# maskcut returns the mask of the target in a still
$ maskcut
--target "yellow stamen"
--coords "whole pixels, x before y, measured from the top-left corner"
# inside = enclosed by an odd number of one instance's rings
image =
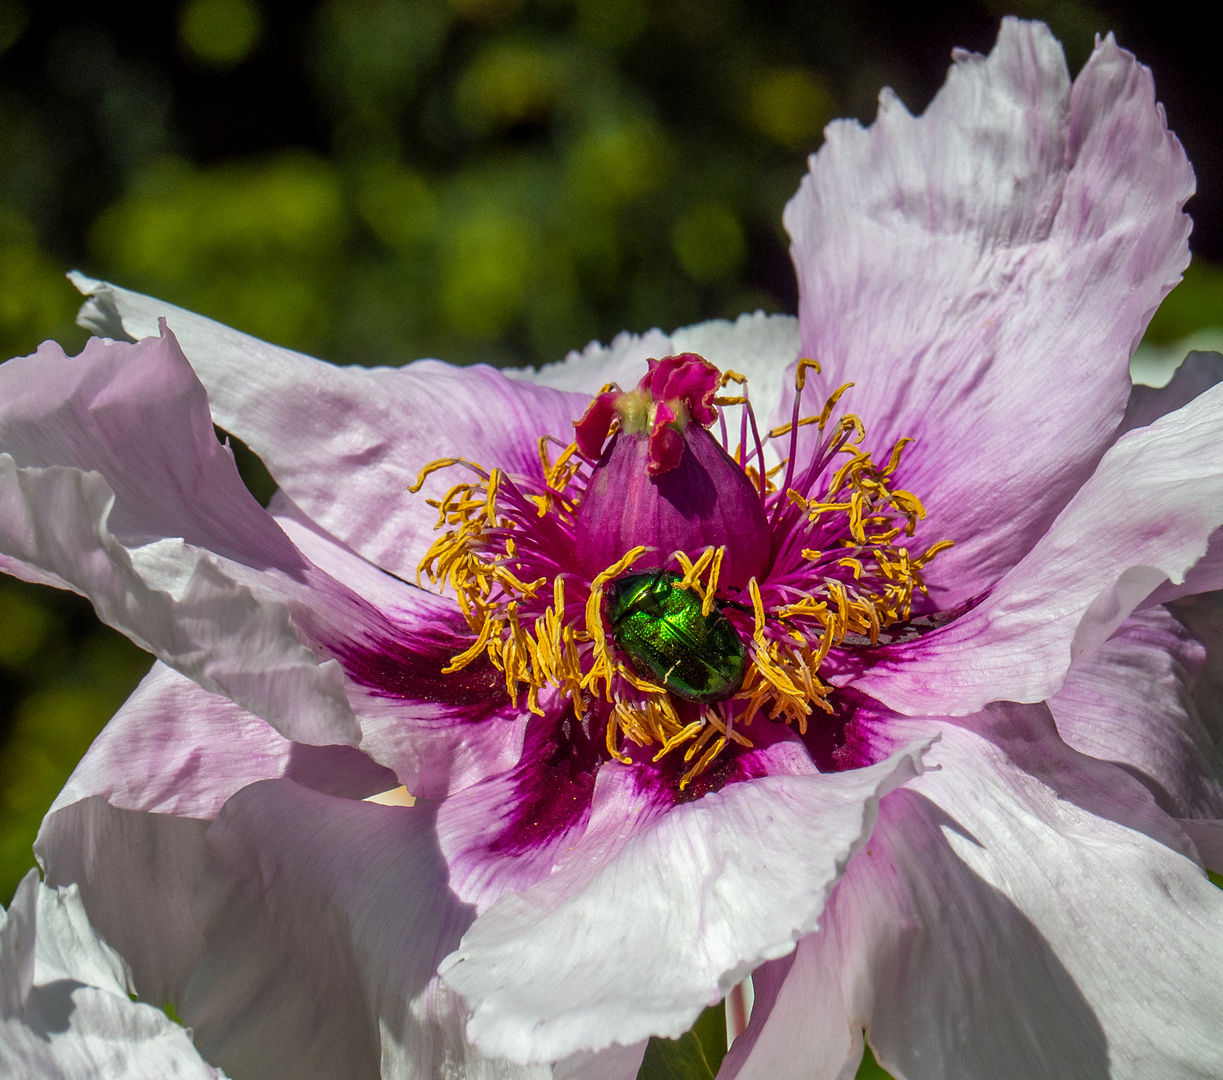
[[[575,447],[546,436],[537,443],[543,484],[509,480],[505,473],[459,457],[426,464],[410,490],[419,491],[431,473],[459,464],[475,475],[428,504],[437,509],[439,532],[418,568],[418,576],[453,591],[474,638],[442,670],[452,674],[484,657],[502,674],[511,702],[523,695],[529,712],[544,715],[546,702],[569,701],[581,720],[596,702],[605,702],[607,754],[626,765],[633,762],[626,745],[657,746],[653,761],[682,749],[685,769],[681,789],[702,773],[730,743],[753,745],[743,731],[760,712],[805,732],[814,709],[831,712],[831,688],[818,674],[828,653],[848,640],[880,642],[884,627],[910,618],[914,595],[926,592],[921,570],[952,542],[936,542],[915,558],[894,542],[913,533],[926,511],[915,494],[891,485],[910,439],[898,439],[881,467],[862,446],[866,431],[857,415],[839,416],[826,444],[844,457],[819,495],[808,498],[791,489],[783,496],[822,544],[800,549],[810,568],[811,594],[776,599],[753,578],[746,585],[752,613],[746,672],[740,689],[728,702],[694,707],[675,699],[666,687],[641,676],[613,646],[602,615],[607,586],[634,566],[647,549],[637,546],[593,578],[577,616],[567,613],[565,574],[555,574],[548,604],[546,576],[532,576],[530,518],[552,516],[569,528],[581,500],[583,459]],[[718,608],[744,609],[719,598],[718,588],[728,548],[708,546],[694,559],[679,551],[669,557],[681,572],[676,587],[696,591],[706,619]],[[835,390],[818,415],[801,417],[796,425],[825,428],[848,383]],[[759,490],[775,491],[770,479],[786,466],[784,461],[762,477],[745,467]],[[806,357],[796,367],[796,388],[820,365]],[[715,398],[717,405],[745,404],[746,396]],[[747,383],[742,375],[727,371],[721,382]],[[768,433],[774,438],[792,431],[788,423]],[[524,499],[533,507],[524,519]]]

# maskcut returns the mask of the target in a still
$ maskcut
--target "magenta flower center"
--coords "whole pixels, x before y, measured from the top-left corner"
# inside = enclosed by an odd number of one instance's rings
[[[686,784],[731,744],[751,747],[750,726],[762,716],[796,725],[803,734],[814,712],[831,712],[828,670],[852,661],[847,652],[879,643],[884,628],[910,619],[914,597],[926,592],[920,570],[949,540],[913,556],[905,543],[924,513],[918,498],[892,484],[906,443],[902,438],[880,464],[862,446],[865,434],[857,416],[831,417],[846,386],[834,392],[818,416],[799,416],[806,371],[817,366],[806,359],[798,367],[793,421],[760,438],[742,377],[719,369],[693,353],[655,361],[634,390],[605,389],[591,402],[570,445],[548,436],[540,441],[540,476],[514,476],[467,461],[443,460],[427,466],[414,490],[435,470],[461,463],[474,475],[437,500],[439,535],[422,562],[420,572],[454,593],[473,634],[471,644],[444,669],[452,672],[485,658],[504,674],[507,693],[541,716],[571,708],[579,721],[604,725],[608,754],[626,763],[683,752]],[[630,640],[608,625],[608,593],[621,597],[621,582],[646,570],[662,571],[668,593],[659,618],[683,615],[689,630],[715,625],[725,645],[729,623],[746,652],[746,671],[724,700],[696,700],[657,663],[651,676],[626,642],[650,635],[648,618]],[[819,443],[804,463],[797,462],[798,431],[814,425]],[[785,439],[788,452],[766,468],[766,443]],[[724,411],[739,407],[738,441],[730,439]],[[744,384],[741,397],[715,396],[730,380]],[[720,441],[707,429],[720,420]]]

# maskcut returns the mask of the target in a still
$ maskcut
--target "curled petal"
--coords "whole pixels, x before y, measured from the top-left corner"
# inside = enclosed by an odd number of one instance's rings
[[[795,941],[817,924],[827,897],[851,854],[868,839],[880,797],[916,774],[923,744],[915,744],[876,766],[841,774],[768,777],[733,785],[648,820],[645,828],[635,828],[636,816],[624,817],[625,800],[607,799],[608,821],[601,821],[596,806],[587,836],[546,879],[520,893],[507,893],[480,916],[439,970],[445,983],[462,995],[472,1012],[467,1035],[484,1053],[522,1062],[556,1060],[583,1049],[599,1050],[614,1042],[629,1046],[653,1033],[675,1037],[762,961],[790,952]],[[623,782],[631,783],[632,769],[622,769]]]
[[[91,339],[81,356],[71,359],[50,342],[32,356],[8,361],[0,372],[0,570],[86,594],[103,620],[210,690],[222,693],[274,723],[285,735],[304,742],[355,743],[360,737],[337,662],[323,659],[302,640],[291,605],[308,593],[309,564],[245,489],[229,452],[214,437],[206,396],[171,334],[163,328],[162,336],[132,344]]]
[[[130,1000],[122,959],[91,928],[75,888],[54,889],[39,883],[37,872],[32,870],[22,881],[7,913],[0,909],[0,1074],[15,1077],[44,1077],[59,1080],[91,1080],[102,1076],[116,1080],[140,1080],[151,1076],[180,1077],[184,1080],[224,1080],[223,1074],[209,1065],[192,1046],[191,1033],[169,1019],[159,1008]]]
[[[1100,42],[1072,86],[1060,47],[1045,25],[1006,19],[989,57],[960,52],[945,84],[923,115],[914,119],[890,90],[881,94],[879,114],[869,130],[852,121],[835,121],[785,216],[799,280],[803,354],[821,362],[824,393],[853,381],[843,407],[860,415],[875,445],[888,448],[900,437],[915,438],[897,475],[904,488],[921,493],[928,515],[924,534],[957,542],[928,568],[932,593],[942,606],[952,606],[987,589],[1032,547],[1096,465],[1123,416],[1130,387],[1127,363],[1151,315],[1188,263],[1189,218],[1180,209],[1194,189],[1193,173],[1156,100],[1150,72],[1108,37]]]
[[[1190,696],[1204,660],[1204,649],[1164,608],[1156,608],[1133,614],[1105,644],[1073,665],[1063,687],[1048,701],[1060,733],[1069,745],[1086,754],[1121,765],[1149,787],[1162,809],[1176,818],[1223,819],[1223,759],[1202,722]]]
[[[436,511],[425,502],[444,493],[450,485],[443,475],[428,477],[422,492],[412,497],[406,492],[426,463],[446,457],[464,457],[518,475],[541,477],[537,439],[548,434],[565,437],[588,399],[512,381],[488,366],[460,368],[428,360],[397,368],[338,367],[261,341],[175,306],[75,274],[74,283],[89,296],[79,320],[99,333],[142,337],[155,332],[162,316],[181,341],[208,393],[216,423],[246,442],[261,457],[282,489],[315,521],[374,564],[410,579],[433,538]]]

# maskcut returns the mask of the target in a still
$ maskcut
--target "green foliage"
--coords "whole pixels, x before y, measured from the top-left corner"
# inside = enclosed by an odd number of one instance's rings
[[[301,348],[316,348],[328,341],[333,288],[349,223],[337,170],[327,163],[304,155],[287,155],[260,162],[202,171],[172,160],[159,160],[135,177],[130,191],[99,218],[92,232],[92,248],[118,279],[280,343]]]
[[[886,1071],[876,1060],[869,1044],[864,1044],[863,1058],[858,1070],[855,1080],[893,1080],[892,1074]]]
[[[1147,332],[1146,340],[1157,345],[1170,344],[1204,328],[1223,327],[1223,268],[1196,257],[1185,272],[1183,280],[1168,296],[1153,317]]]
[[[257,6],[250,0],[189,0],[181,9],[179,21],[179,36],[183,46],[192,57],[206,65],[223,68],[238,64],[248,56],[257,43],[261,30],[261,15]]]
[[[637,1080],[713,1080],[720,1066],[726,1051],[726,1035],[724,1002],[703,1011],[693,1028],[675,1040],[652,1037],[648,1043]]]

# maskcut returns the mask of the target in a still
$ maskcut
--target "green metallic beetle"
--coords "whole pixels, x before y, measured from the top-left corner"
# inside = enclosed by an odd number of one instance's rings
[[[611,582],[606,589],[606,609],[613,642],[625,654],[638,674],[656,681],[677,697],[702,705],[730,698],[742,686],[747,664],[746,650],[737,630],[718,608],[704,616],[700,595],[693,589],[680,589],[681,574],[657,569],[649,572],[625,575]]]

